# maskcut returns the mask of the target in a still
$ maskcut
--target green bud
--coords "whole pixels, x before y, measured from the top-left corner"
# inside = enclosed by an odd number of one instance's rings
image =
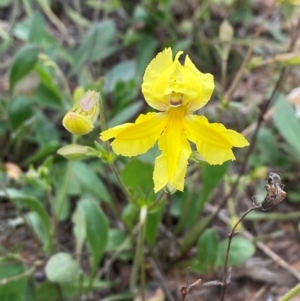
[[[77,144],[70,144],[60,148],[57,152],[58,154],[68,159],[73,160],[79,160],[84,158],[88,156],[87,155],[89,151],[89,147]]]
[[[224,20],[221,24],[221,25],[219,29],[219,38],[222,43],[231,43],[231,42],[233,38],[234,33],[233,28],[230,23],[226,20]]]

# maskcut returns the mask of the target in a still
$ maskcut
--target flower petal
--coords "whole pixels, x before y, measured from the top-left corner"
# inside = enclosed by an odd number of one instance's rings
[[[162,149],[162,154],[156,158],[153,178],[155,186],[154,191],[157,192],[168,184],[181,191],[184,189],[184,180],[187,169],[188,159],[191,153],[191,148],[185,133],[183,131],[182,122],[184,111],[182,108],[173,108],[168,113],[168,123],[159,141],[159,149]]]
[[[184,85],[186,91],[181,92],[186,95],[187,103],[189,109],[189,113],[195,111],[207,104],[213,92],[214,88],[214,84],[213,75],[208,73],[204,74],[197,69],[190,59],[188,54],[185,59],[185,63],[182,69],[182,78],[184,78]],[[189,91],[198,92],[196,97],[193,95],[189,95]]]
[[[161,134],[164,129],[166,125],[167,119],[165,113],[149,113],[145,115],[141,114],[134,123],[128,123],[118,126],[112,128],[102,132],[100,137],[104,142],[112,138],[116,138],[111,144],[112,148],[116,154],[120,154],[126,156],[133,156],[138,155],[144,153],[152,147]]]
[[[207,119],[203,116],[188,115],[184,120],[184,129],[186,133],[189,140],[195,143],[198,151],[206,160],[210,164],[221,164],[228,160],[234,160],[235,157],[232,151],[232,147],[244,147],[249,145],[248,141],[244,137],[244,136],[232,130],[226,129],[223,124],[217,123],[209,123]]]
[[[165,111],[169,106],[169,101],[165,97],[168,86],[168,82],[171,75],[174,71],[175,66],[173,61],[171,48],[168,48],[158,54],[150,63],[146,69],[144,74],[142,88],[142,92],[144,96],[147,103],[152,107],[160,111]]]

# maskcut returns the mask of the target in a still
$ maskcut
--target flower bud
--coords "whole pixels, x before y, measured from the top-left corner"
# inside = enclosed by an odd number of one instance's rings
[[[63,156],[68,159],[75,160],[81,159],[85,158],[88,152],[88,147],[86,146],[81,145],[77,144],[68,144],[70,145],[66,145],[58,150],[57,153],[62,156]]]
[[[224,20],[221,24],[219,30],[219,38],[222,43],[230,43],[232,40],[234,33],[233,28],[230,23],[226,20]]]
[[[93,124],[97,120],[99,113],[99,93],[90,90],[85,93],[81,99],[77,101],[71,110],[64,117],[62,122],[64,127],[70,132],[75,135],[83,135],[87,134],[92,131],[94,127]]]

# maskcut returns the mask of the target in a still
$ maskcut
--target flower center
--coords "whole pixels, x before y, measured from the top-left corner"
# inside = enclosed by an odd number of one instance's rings
[[[178,107],[182,105],[184,97],[185,96],[181,93],[172,92],[172,93],[166,96],[168,101],[169,101],[171,107]]]

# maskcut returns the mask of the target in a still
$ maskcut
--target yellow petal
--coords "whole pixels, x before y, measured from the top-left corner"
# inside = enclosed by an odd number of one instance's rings
[[[184,121],[184,129],[186,133],[189,140],[195,143],[198,151],[206,160],[210,164],[221,164],[228,160],[234,160],[235,157],[232,151],[232,147],[244,147],[249,145],[248,141],[244,137],[244,136],[232,130],[226,129],[223,124],[217,123],[209,123],[207,119],[203,116],[188,115]]]
[[[93,129],[93,125],[91,121],[89,119],[82,115],[78,114],[74,112],[68,112],[63,119],[62,123],[65,128],[70,132],[73,134],[78,135],[84,135],[92,131]]]
[[[107,130],[102,132],[100,138],[104,141],[112,138],[116,138],[111,144],[113,150],[116,154],[120,154],[126,156],[133,156],[138,155],[144,153],[152,147],[155,143],[161,134],[165,127],[167,119],[165,113],[149,113],[145,115],[141,114],[135,122],[136,123],[127,123]]]
[[[144,96],[147,103],[152,107],[160,111],[165,111],[169,106],[169,102],[165,97],[168,86],[168,82],[170,77],[173,72],[175,67],[172,56],[172,52],[171,48],[168,48],[158,54],[150,63],[146,69],[144,74],[142,88],[142,92]]]
[[[186,99],[189,112],[195,111],[207,104],[213,92],[214,88],[214,84],[213,75],[208,73],[204,74],[197,69],[190,59],[188,54],[185,59],[185,63],[182,69],[182,76],[184,79],[184,83],[185,91],[177,91],[186,95]],[[197,94],[196,96],[191,94],[190,90]]]
[[[185,133],[183,131],[182,124],[183,116],[185,112],[181,106],[177,108],[171,108],[168,112],[168,123],[159,141],[159,147],[162,151],[162,154],[156,158],[153,178],[155,186],[154,191],[157,192],[168,184],[181,191],[184,189],[184,179],[187,171],[188,159],[191,153],[191,149]]]

